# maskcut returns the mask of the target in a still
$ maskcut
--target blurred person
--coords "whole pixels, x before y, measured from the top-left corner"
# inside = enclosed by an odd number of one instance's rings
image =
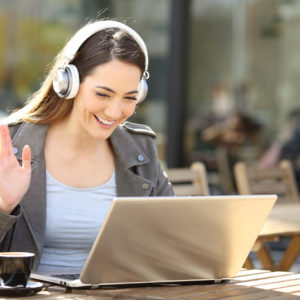
[[[202,130],[202,138],[206,141],[219,145],[230,147],[244,145],[248,143],[255,143],[259,140],[260,136],[261,126],[258,122],[251,117],[245,114],[241,113],[233,113],[225,120],[212,125]]]
[[[211,106],[212,104],[212,113],[215,117],[218,122],[218,120],[222,121],[224,120],[230,115],[234,108],[234,99],[233,99],[231,94],[228,89],[223,83],[219,82],[213,86],[212,91]]]
[[[1,251],[27,251],[35,253],[34,270],[49,271],[53,270],[80,271],[115,196],[159,196],[174,195],[173,190],[162,170],[158,157],[154,132],[147,126],[126,121],[135,112],[137,104],[143,101],[147,91],[146,80],[148,76],[148,55],[145,43],[135,31],[126,25],[115,21],[106,20],[92,22],[84,26],[74,35],[55,59],[53,66],[41,87],[22,108],[13,113],[4,120],[0,126],[0,227]]]
[[[252,116],[239,112],[233,112],[228,118],[221,122],[219,122],[203,129],[201,137],[203,140],[216,146],[216,151],[215,151],[217,167],[222,187],[227,194],[232,194],[237,192],[237,190],[233,172],[233,166],[238,161],[247,159],[248,160],[253,159],[257,152],[256,147],[261,144],[262,133],[262,127],[260,123],[255,120]]]
[[[279,133],[275,140],[258,161],[257,164],[260,168],[271,168],[275,166],[279,161],[283,159],[287,159],[291,161],[295,172],[295,177],[298,187],[300,187],[300,109],[295,109],[290,112],[288,118],[288,122]]]

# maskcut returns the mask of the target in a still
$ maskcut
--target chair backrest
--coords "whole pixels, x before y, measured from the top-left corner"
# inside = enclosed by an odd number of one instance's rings
[[[236,190],[234,184],[233,172],[232,167],[232,162],[230,162],[229,154],[227,148],[222,146],[218,146],[216,150],[216,159],[218,172],[219,180],[221,186],[226,194],[235,194]]]
[[[264,169],[258,167],[253,165],[249,165],[244,162],[237,162],[234,166],[234,175],[237,187],[238,193],[241,194],[277,194],[278,198],[277,203],[299,202],[299,194],[291,162],[288,160],[282,160],[275,167]]]
[[[168,176],[168,178],[172,185],[176,196],[184,196],[188,195],[193,196],[198,196],[196,195],[204,196],[209,195],[209,189],[208,185],[206,169],[205,165],[201,162],[193,162],[190,167],[184,168],[170,168],[165,171]]]

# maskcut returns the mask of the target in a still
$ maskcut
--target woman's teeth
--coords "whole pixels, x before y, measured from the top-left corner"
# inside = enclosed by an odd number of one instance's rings
[[[115,122],[113,121],[106,120],[95,115],[95,116],[99,122],[105,125],[109,125],[108,126],[113,124]]]

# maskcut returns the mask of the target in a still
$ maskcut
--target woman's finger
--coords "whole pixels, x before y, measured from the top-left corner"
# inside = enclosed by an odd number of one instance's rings
[[[5,152],[9,155],[13,154],[13,149],[12,142],[9,129],[7,125],[5,125],[5,134],[6,140],[7,152]]]
[[[0,126],[0,155],[1,159],[4,159],[6,157],[7,153],[7,140],[6,125],[2,124]]]
[[[31,166],[31,150],[29,146],[30,145],[25,145],[23,149],[22,156],[22,167],[26,170],[30,170]]]
[[[5,124],[1,124],[0,127],[0,138],[1,140],[0,144],[1,148],[0,151],[0,155],[2,159],[9,155],[13,153],[13,149],[11,139],[9,130],[7,125]]]

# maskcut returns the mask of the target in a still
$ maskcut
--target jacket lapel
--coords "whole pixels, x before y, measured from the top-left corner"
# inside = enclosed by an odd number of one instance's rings
[[[148,156],[126,130],[126,129],[121,126],[118,126],[110,137],[110,141],[113,148],[115,154],[116,176],[117,192],[117,196],[149,196],[151,191],[154,186],[154,182],[149,180],[138,174],[137,167],[150,163]]]

